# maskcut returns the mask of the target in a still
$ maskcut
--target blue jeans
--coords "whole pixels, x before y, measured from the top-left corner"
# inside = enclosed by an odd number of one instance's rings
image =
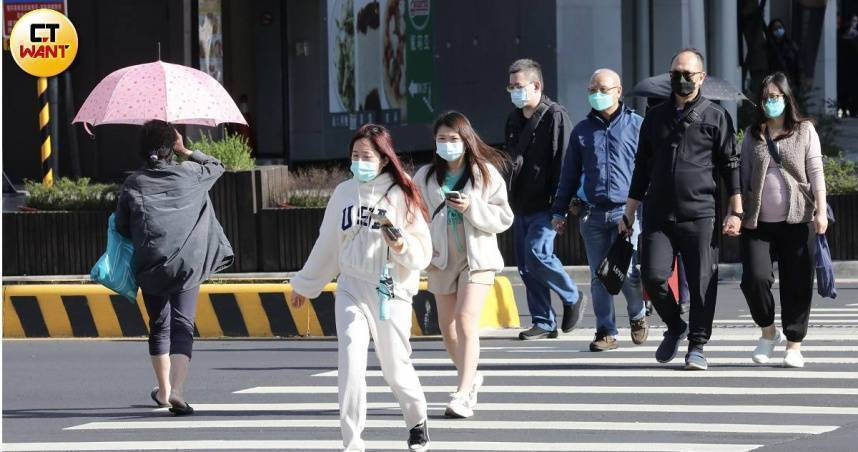
[[[573,304],[579,301],[579,290],[563,267],[562,263],[554,253],[554,241],[556,233],[551,225],[551,212],[546,211],[527,215],[516,215],[513,226],[515,237],[518,270],[526,289],[528,306],[534,325],[551,332],[556,329],[556,316],[551,304],[550,290],[556,292],[565,304]]]
[[[584,242],[588,261],[591,273],[591,290],[594,313],[596,317],[596,325],[597,333],[613,336],[617,336],[617,331],[613,297],[607,290],[603,284],[596,276],[597,268],[607,255],[612,243],[618,236],[618,223],[622,220],[623,206],[612,208],[606,208],[594,206],[580,219],[580,232]],[[631,320],[638,320],[644,317],[646,313],[645,305],[642,296],[640,273],[637,267],[637,252],[634,252],[628,276],[623,284],[622,292],[626,299],[628,315]],[[636,248],[640,222],[636,222],[633,230],[632,243]]]

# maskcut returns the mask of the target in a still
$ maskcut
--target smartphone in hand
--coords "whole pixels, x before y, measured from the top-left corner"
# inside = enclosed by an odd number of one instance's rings
[[[460,201],[463,197],[462,193],[458,191],[450,191],[445,193],[444,195],[446,200]]]
[[[382,226],[391,225],[392,225],[392,223],[387,217],[384,213],[379,213],[374,211],[374,212],[369,213],[372,220]]]

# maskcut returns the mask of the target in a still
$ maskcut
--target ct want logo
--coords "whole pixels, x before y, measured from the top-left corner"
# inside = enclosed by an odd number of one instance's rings
[[[57,11],[49,9],[37,9],[22,16],[14,26],[10,35],[10,50],[14,60],[22,70],[36,77],[49,77],[57,75],[66,70],[72,63],[77,53],[78,47],[78,40],[76,29],[66,16]]]

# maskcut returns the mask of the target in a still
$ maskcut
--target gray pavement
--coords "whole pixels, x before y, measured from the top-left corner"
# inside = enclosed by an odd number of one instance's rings
[[[620,350],[598,354],[584,352],[593,333],[592,309],[588,309],[581,328],[556,340],[522,342],[509,338],[482,340],[482,371],[487,379],[475,417],[468,420],[446,420],[441,415],[456,377],[439,340],[431,338],[413,340],[413,357],[429,402],[433,450],[702,450],[854,451],[858,429],[858,284],[841,284],[839,300],[815,300],[810,333],[805,343],[806,369],[792,370],[752,363],[749,356],[758,333],[747,316],[747,308],[735,284],[721,284],[717,317],[719,323],[706,350],[712,366],[705,372],[680,371],[681,357],[667,365],[657,364],[651,356],[662,331],[656,318],[648,343],[634,347],[623,330]],[[153,383],[144,340],[3,340],[3,450],[332,450],[339,446],[336,382],[336,341],[335,340],[214,340],[197,342],[187,394],[199,414],[181,420],[153,407],[147,395]],[[369,358],[370,409],[365,437],[371,450],[403,450],[407,433],[399,411],[380,374],[377,360]],[[529,326],[523,296],[518,294],[523,326]],[[621,297],[617,302],[620,326],[627,325]],[[516,293],[523,289],[513,280]]]

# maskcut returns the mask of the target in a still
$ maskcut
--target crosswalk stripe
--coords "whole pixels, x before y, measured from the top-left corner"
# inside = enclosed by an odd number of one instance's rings
[[[586,364],[623,365],[654,364],[654,357],[615,357],[591,356],[589,357],[559,358],[481,358],[479,362],[485,365],[495,365],[499,364],[520,365],[530,364],[534,365],[543,364],[563,365]],[[858,357],[809,357],[805,356],[804,361],[808,364],[858,364]],[[708,364],[736,365],[752,363],[750,356],[737,358],[727,357],[707,357]],[[413,358],[412,363],[419,365],[443,365],[448,364],[452,366],[450,358]],[[676,363],[684,362],[683,356],[678,356],[671,362]]]
[[[818,435],[836,430],[839,426],[818,425],[695,423],[650,422],[611,422],[542,421],[529,424],[528,430],[588,430],[611,431],[674,431],[704,433],[724,433],[797,434]],[[65,430],[128,430],[151,429],[258,428],[340,428],[340,421],[336,419],[321,420],[317,419],[281,419],[277,420],[174,421],[128,421],[94,422],[64,429]],[[500,429],[511,430],[521,428],[521,422],[516,421],[432,420],[429,428],[441,430],[451,429],[456,430],[496,430]],[[366,421],[366,427],[372,429],[401,429],[405,426],[401,420],[377,420],[371,419]]]
[[[731,328],[726,326],[714,331],[710,343],[739,342],[737,341],[753,343],[760,338],[760,330],[756,328]],[[808,343],[826,341],[855,341],[856,337],[853,329],[833,330],[822,327],[811,326],[803,342]],[[565,342],[589,342],[593,340],[595,333],[595,329],[577,329],[570,333],[562,333],[558,338],[527,342],[533,344],[537,344]],[[648,344],[658,344],[662,338],[663,328],[650,328]],[[630,333],[628,328],[620,328],[618,338],[628,338]],[[499,330],[505,332],[509,338],[517,337],[517,330]],[[749,326],[754,326],[753,321],[736,320],[736,322]]]
[[[667,413],[725,413],[803,415],[813,414],[830,415],[858,415],[858,408],[854,407],[764,405],[725,405],[705,404],[697,405],[675,404],[622,404],[610,403],[588,404],[565,403],[481,403],[477,406],[479,411],[552,412],[630,412]],[[339,411],[338,403],[319,402],[309,403],[197,403],[193,405],[195,411],[200,413],[211,412],[268,412]],[[400,405],[392,402],[368,402],[367,408],[373,410],[400,410]],[[427,404],[431,410],[443,411],[447,403],[431,402]],[[167,408],[158,408],[154,412],[166,412]]]
[[[858,308],[813,308],[811,311],[811,315],[818,312],[858,312]]]
[[[620,372],[606,374],[605,369],[523,370],[481,370],[480,372],[485,376],[522,377],[587,377],[610,378],[765,378],[788,379],[836,379],[853,380],[858,379],[858,372],[847,371],[837,372],[812,371],[802,370],[795,371],[781,370],[767,370],[764,366],[754,370],[711,370],[703,372],[681,371],[674,367],[668,368],[661,368],[645,370],[635,369],[624,369]],[[454,370],[418,370],[417,374],[421,377],[455,377],[458,373]],[[317,377],[336,377],[338,373],[337,369],[314,374]],[[383,377],[380,370],[370,370],[366,372],[366,377]]]
[[[754,323],[752,319],[738,320],[732,320],[714,320],[713,324],[748,324],[753,325]],[[823,321],[827,324],[854,324],[858,323],[858,319],[824,319]],[[813,316],[811,316],[811,323],[813,323]]]
[[[834,319],[839,318],[851,318],[858,317],[858,312],[854,313],[819,313],[811,312],[810,316],[811,319],[816,318]],[[752,318],[752,315],[748,314],[744,314],[739,316],[742,318]],[[775,316],[776,320],[781,318],[780,314],[776,314]]]
[[[575,353],[594,354],[588,349],[569,349],[567,345],[563,345],[564,348],[548,347],[524,347],[526,346],[504,348],[496,351],[501,351],[509,353]],[[858,352],[858,346],[828,346],[802,345],[801,352]],[[726,346],[712,345],[707,345],[704,349],[708,352],[744,352],[751,353],[755,347],[754,343],[747,345]],[[609,351],[611,355],[619,353],[623,353],[644,352],[649,353],[653,352],[658,348],[655,346],[637,346],[628,341],[627,343],[623,343],[619,349]],[[493,351],[497,350],[483,348],[482,350]],[[622,345],[628,345],[624,348]]]
[[[274,450],[342,450],[342,442],[337,440],[187,440],[185,441],[142,441],[100,442],[2,443],[2,449],[9,452],[54,451],[99,451],[104,450],[119,451],[142,450],[246,450],[251,449]],[[692,450],[702,452],[742,452],[752,450],[763,446],[752,444],[661,443],[579,443],[501,442],[435,441],[431,443],[432,450],[471,451],[520,451],[525,450],[537,452],[568,451],[588,451],[597,450],[610,452],[631,450],[647,452],[680,452]],[[405,441],[365,441],[365,447],[369,450],[400,450],[405,446]]]
[[[508,394],[513,393],[536,394],[669,394],[720,395],[834,395],[840,396],[858,395],[858,388],[818,387],[724,387],[700,386],[573,386],[559,385],[557,386],[482,386],[479,393],[493,393]],[[338,386],[265,386],[245,389],[233,392],[235,394],[338,394]],[[456,386],[422,385],[422,390],[427,393],[451,393],[456,391]],[[393,393],[389,386],[367,386],[367,393]]]

